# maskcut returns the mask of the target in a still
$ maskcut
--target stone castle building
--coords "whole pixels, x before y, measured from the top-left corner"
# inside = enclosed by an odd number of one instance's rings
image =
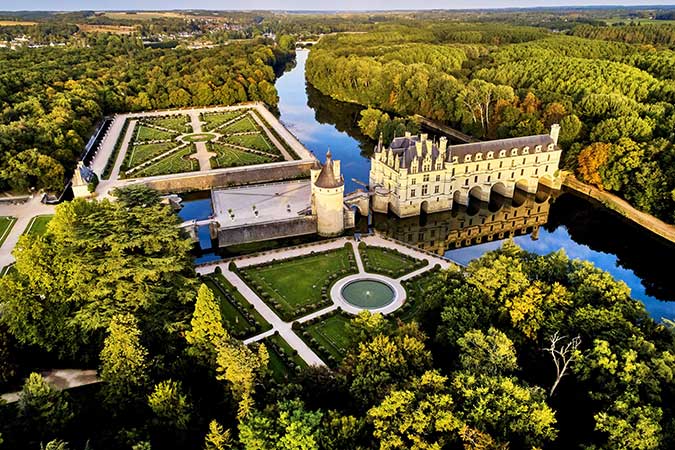
[[[342,234],[346,228],[354,227],[355,216],[354,212],[344,204],[344,180],[340,172],[340,160],[333,160],[329,149],[326,156],[326,161],[322,166],[317,160],[310,171],[311,185],[311,211],[317,222],[317,233],[322,236],[336,236]]]
[[[535,193],[540,182],[554,187],[559,184],[557,174],[561,151],[557,144],[560,127],[555,123],[548,134],[447,146],[447,139],[443,137],[437,142],[428,139],[427,135],[411,136],[409,132],[403,137],[396,137],[387,149],[379,142],[371,159],[369,183],[372,191],[371,206],[375,212],[386,212],[390,210],[400,217],[409,217],[425,212],[430,213],[450,210],[455,202],[464,205],[468,205],[469,195],[487,203],[492,192],[511,198],[516,187],[530,193]]]

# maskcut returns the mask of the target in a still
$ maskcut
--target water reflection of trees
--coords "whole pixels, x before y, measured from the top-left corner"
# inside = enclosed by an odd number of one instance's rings
[[[351,137],[359,142],[360,154],[365,158],[371,158],[375,142],[370,139],[361,132],[358,123],[361,117],[360,113],[364,108],[361,106],[354,104],[337,101],[323,94],[316,89],[311,84],[307,83],[306,88],[308,99],[308,106],[315,111],[315,118],[319,123],[333,125],[338,131],[347,133]]]
[[[574,241],[587,246],[596,251],[616,255],[618,265],[634,272],[642,281],[648,295],[663,300],[675,300],[675,279],[672,275],[672,263],[675,259],[675,245],[657,237],[614,213],[571,194],[565,194],[558,198],[552,208],[548,222],[545,226],[546,231],[552,231],[561,226],[565,227]]]

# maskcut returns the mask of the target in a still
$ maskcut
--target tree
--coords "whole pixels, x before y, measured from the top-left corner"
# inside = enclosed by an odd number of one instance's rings
[[[362,311],[349,322],[347,329],[348,334],[352,337],[351,341],[357,343],[369,340],[380,334],[385,334],[389,326],[389,325],[382,315],[378,313],[373,314],[368,311]]]
[[[239,401],[238,418],[245,417],[250,411],[253,405],[253,396],[256,379],[265,372],[269,359],[266,347],[262,344],[258,345],[258,350],[254,353],[250,348],[239,341],[228,339],[219,346],[216,361],[217,365],[216,369],[218,379],[228,381],[235,398]]]
[[[583,181],[603,189],[603,181],[600,172],[601,168],[603,168],[609,159],[611,145],[606,143],[598,142],[588,146],[582,150],[578,157],[578,171]]]
[[[41,375],[33,372],[27,378],[19,395],[18,408],[18,413],[26,430],[30,430],[33,437],[39,439],[56,434],[66,426],[73,417],[67,394],[56,390],[49,386]]]
[[[26,191],[30,188],[52,190],[62,189],[64,186],[64,169],[62,165],[53,158],[40,152],[34,148],[19,153],[8,160],[7,165],[0,173],[0,177],[8,182],[12,188],[21,191]]]
[[[574,337],[565,344],[564,341],[558,348],[558,343],[562,341],[567,337],[561,336],[556,332],[549,338],[550,342],[550,346],[543,349],[551,355],[556,368],[556,378],[549,392],[549,397],[551,397],[562,378],[567,374],[567,370],[572,362],[579,356],[577,350],[581,342],[581,338],[578,336]]]
[[[491,326],[486,335],[480,330],[472,330],[468,332],[461,338],[457,341],[460,351],[460,363],[462,368],[473,373],[481,373],[491,375],[503,374],[517,370],[518,366],[515,349],[512,341],[503,333]]]
[[[204,283],[200,285],[191,322],[191,329],[184,334],[187,341],[191,346],[192,352],[201,360],[208,363],[214,360],[218,349],[222,342],[228,339],[228,334],[223,328],[220,310],[212,292]]]
[[[212,420],[209,424],[209,431],[206,435],[204,449],[207,450],[224,450],[232,447],[233,443],[230,430],[223,430],[223,427],[216,420]]]
[[[279,402],[262,412],[254,410],[239,423],[239,436],[240,442],[245,450],[319,450],[319,446],[321,431],[320,426],[323,413],[319,411],[307,411],[300,400],[288,400]]]
[[[141,333],[138,328],[137,321],[132,315],[115,315],[111,321],[101,354],[101,364],[100,377],[105,383],[103,389],[107,401],[112,404],[122,406],[133,404],[140,396],[148,381],[147,366],[148,351],[142,346],[140,339]]]
[[[379,441],[379,448],[383,450],[403,449],[422,450],[440,449],[453,440],[457,432],[463,424],[455,415],[452,410],[453,403],[446,386],[447,379],[433,370],[425,373],[420,377],[413,380],[405,390],[393,390],[385,397],[381,403],[368,411],[368,418],[373,424],[374,430],[373,434]]]
[[[186,395],[182,393],[181,383],[173,380],[166,380],[155,385],[154,390],[148,397],[148,404],[163,425],[182,430],[186,429],[190,420],[192,407],[189,402]]]

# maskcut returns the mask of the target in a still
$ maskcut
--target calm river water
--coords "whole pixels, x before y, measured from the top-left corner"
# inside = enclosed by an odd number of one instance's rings
[[[536,215],[542,225],[533,236],[531,227],[517,232],[514,241],[524,249],[541,255],[562,249],[571,257],[587,260],[623,281],[631,288],[633,297],[642,301],[652,316],[657,319],[663,317],[675,319],[675,279],[670,272],[671,261],[675,260],[675,246],[656,238],[618,216],[573,195],[564,193],[553,200],[540,203],[531,198],[520,201],[525,205],[516,208],[520,218]],[[357,124],[361,107],[334,101],[306,83],[304,74],[308,51],[298,50],[296,65],[277,80],[280,120],[309,149],[323,161],[329,147],[335,159],[341,159],[347,193],[361,186],[352,179],[368,182],[369,159],[374,143],[360,133]],[[373,226],[400,239],[445,253],[448,257],[463,264],[501,245],[501,240],[455,248],[454,241],[451,250],[443,246],[450,241],[449,237],[471,224],[502,223],[504,208],[501,215],[484,207],[479,212],[460,210],[419,219],[400,221],[379,214],[372,218]],[[180,215],[185,218],[199,218],[208,216],[211,207],[208,197],[187,201]],[[208,232],[202,234],[203,248],[208,248]]]

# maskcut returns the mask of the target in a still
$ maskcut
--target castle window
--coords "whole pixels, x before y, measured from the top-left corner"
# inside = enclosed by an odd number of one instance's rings
[[[487,159],[492,159],[494,155],[494,152],[491,151],[487,153]]]
[[[523,164],[526,164],[526,158],[523,158]]]
[[[471,155],[467,155],[469,154],[465,155],[465,162],[471,162]]]
[[[436,175],[436,182],[439,182],[441,179],[441,175]],[[454,168],[453,170],[453,176],[454,174]]]
[[[428,194],[428,185],[423,185],[422,190],[422,195],[424,196]]]
[[[537,175],[538,173],[538,169],[539,168],[535,169],[535,173],[533,174]]]
[[[410,183],[411,185],[415,185],[416,183],[416,178],[412,177],[414,178],[411,178],[411,182]]]
[[[482,155],[481,153],[477,153],[475,156],[475,160],[478,161],[482,160]]]
[[[548,154],[547,157],[547,161],[550,161],[550,156],[552,155]]]
[[[413,189],[411,191],[410,197],[415,197],[416,195],[416,191],[417,190]]]
[[[458,163],[458,157],[456,156],[455,155],[452,159],[453,163]]]
[[[440,189],[440,186],[436,185],[434,191],[435,194],[438,194]]]
[[[500,161],[499,166],[500,170],[503,166],[503,161]]]
[[[487,182],[490,182],[491,178],[491,176],[488,176],[487,178]]]
[[[465,181],[465,186],[468,186],[469,182],[469,181],[468,177]]]
[[[524,169],[521,169],[521,171],[520,175],[523,176],[524,174]]]
[[[548,150],[551,151],[555,150],[554,149],[554,144],[549,144],[548,146]]]
[[[538,157],[539,156],[535,157],[535,163],[538,163]]]
[[[489,162],[487,165],[487,169],[488,171],[491,170],[491,165]]]
[[[429,171],[431,167],[430,164],[424,164],[423,169],[423,171]]]
[[[468,173],[468,166],[465,166],[465,173]]]
[[[474,181],[474,183],[477,183],[478,181],[478,176],[475,176]]]
[[[511,156],[518,156],[518,150],[517,148],[513,148],[512,150],[511,148]]]
[[[515,176],[515,172],[512,172],[511,179],[514,179]]]
[[[423,177],[423,182],[428,182],[429,180],[429,174],[425,174]]]
[[[549,172],[548,171],[549,166],[547,166],[549,165],[545,166],[545,172]]]
[[[529,146],[528,148],[527,146],[523,148],[522,153],[523,154],[529,154]]]
[[[500,150],[499,155],[500,159],[501,158],[506,156],[506,150]]]
[[[501,172],[498,172],[497,178],[500,179],[501,179]]]
[[[479,163],[478,165],[477,163],[476,168],[476,169],[474,170],[479,171]]]
[[[453,168],[451,174],[452,177],[456,176],[455,175],[455,168]]]
[[[535,151],[539,151],[539,153],[542,149],[542,147],[543,146],[539,145],[535,147]],[[549,149],[552,149],[552,145],[553,144],[549,145]]]

